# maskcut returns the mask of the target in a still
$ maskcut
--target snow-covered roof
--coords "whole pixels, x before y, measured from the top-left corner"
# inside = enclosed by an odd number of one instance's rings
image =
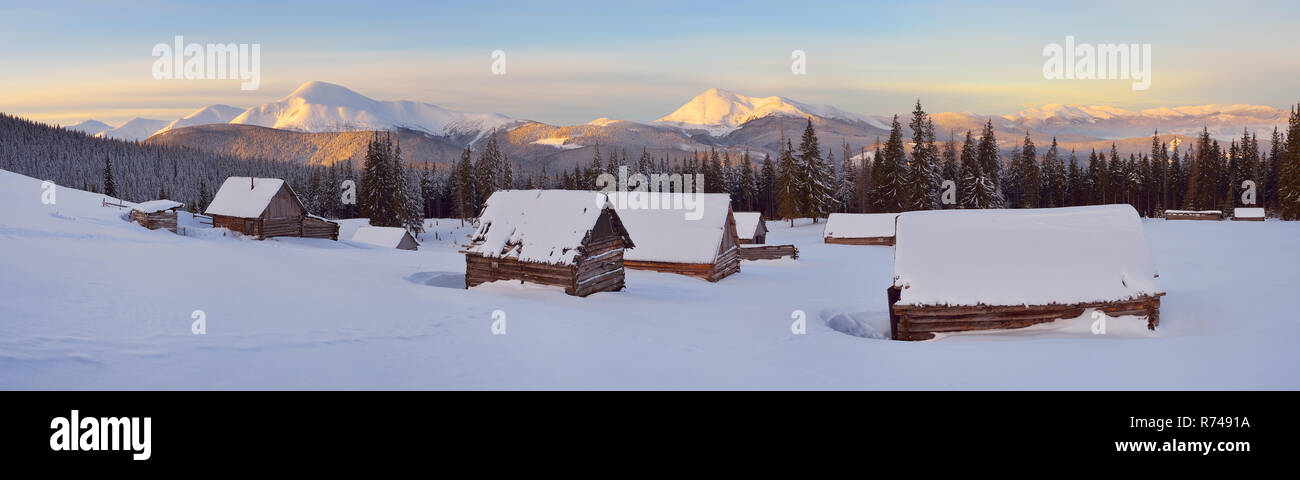
[[[1171,214],[1196,215],[1200,214],[1217,215],[1221,215],[1223,212],[1220,210],[1201,210],[1197,211],[1189,210],[1165,210],[1166,215]]]
[[[155,213],[177,208],[184,207],[183,203],[170,200],[161,199],[163,200],[156,200],[148,201],[136,204],[132,209],[144,213]]]
[[[1154,281],[1156,270],[1137,212],[1129,205],[1092,206],[1042,209],[952,210],[905,212],[898,217],[894,265],[894,285],[901,288],[900,305],[993,305],[997,306],[1067,304],[1124,300],[1159,293]]]
[[[716,259],[723,235],[732,235],[727,222],[730,210],[730,196],[726,194],[697,194],[638,192],[616,194],[615,198],[618,214],[636,246],[624,252],[624,258],[628,260],[680,263],[713,263]]]
[[[824,238],[868,238],[891,237],[895,236],[895,220],[899,214],[895,213],[863,214],[833,213],[828,217],[824,232]]]
[[[754,237],[761,222],[761,212],[732,212],[736,223],[736,227],[739,238],[750,239]]]
[[[1233,215],[1236,218],[1265,218],[1265,209],[1257,207],[1248,207],[1246,208],[1235,208]]]
[[[613,207],[604,193],[589,191],[546,190],[508,190],[493,193],[487,201],[479,220],[479,227],[471,236],[471,244],[465,251],[493,258],[513,258],[524,261],[566,265],[573,263],[588,231],[594,227],[603,209]]]
[[[220,215],[245,218],[252,218],[260,216],[276,194],[284,184],[283,179],[261,178],[253,178],[250,186],[250,177],[228,177],[204,212],[208,215]]]
[[[365,227],[359,227],[353,235],[351,240],[354,241],[383,247],[396,248],[408,233],[406,229],[398,227],[385,227],[367,226]]]

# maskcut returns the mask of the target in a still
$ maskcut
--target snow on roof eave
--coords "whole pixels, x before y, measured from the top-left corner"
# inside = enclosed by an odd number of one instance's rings
[[[556,190],[505,190],[494,193],[488,200],[478,218],[479,226],[471,236],[471,244],[464,252],[490,258],[506,258],[524,262],[558,265],[573,265],[587,236],[605,210],[613,208],[607,196],[601,192]]]
[[[131,209],[147,214],[152,213],[156,213],[168,210],[180,208],[184,207],[184,203],[163,199],[138,203]]]

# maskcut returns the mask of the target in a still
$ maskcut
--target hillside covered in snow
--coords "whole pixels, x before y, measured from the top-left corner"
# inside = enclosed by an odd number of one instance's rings
[[[126,209],[102,206],[100,195],[59,186],[53,204],[45,204],[41,180],[0,171],[0,315],[0,389],[698,389],[1300,389],[1300,326],[1294,320],[1300,301],[1291,291],[1300,280],[1294,259],[1300,248],[1300,222],[1142,222],[1166,295],[1157,331],[1114,318],[1106,335],[1093,335],[1087,322],[1060,321],[1023,330],[950,336],[927,342],[889,341],[886,289],[892,282],[893,248],[823,244],[823,224],[768,222],[768,243],[797,245],[799,260],[744,261],[741,272],[714,284],[688,277],[645,271],[627,271],[627,290],[575,298],[556,288],[500,282],[464,290],[465,261],[459,247],[473,227],[454,220],[428,220],[419,251],[402,251],[349,241],[289,238],[253,241],[183,220],[184,235],[148,230],[122,219]],[[343,220],[340,238],[349,239],[366,220]],[[805,334],[795,334],[798,318],[806,319]],[[497,320],[504,319],[504,334],[493,334]],[[205,334],[193,333],[200,318]]]

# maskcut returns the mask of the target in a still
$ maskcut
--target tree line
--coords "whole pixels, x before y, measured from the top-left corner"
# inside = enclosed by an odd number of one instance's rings
[[[457,161],[440,167],[427,159],[405,160],[391,133],[374,134],[358,171],[350,159],[325,166],[229,156],[192,149],[103,139],[0,113],[0,168],[133,202],[165,197],[186,203],[192,211],[202,211],[226,176],[255,176],[287,179],[310,212],[331,218],[369,217],[375,225],[404,226],[418,232],[421,218],[474,218],[492,192],[503,189],[596,189],[596,177],[625,167],[631,173],[703,175],[705,193],[730,193],[735,211],[760,211],[769,219],[819,218],[831,213],[875,213],[954,208],[1029,208],[1128,203],[1146,217],[1160,216],[1165,209],[1224,210],[1241,207],[1242,183],[1250,179],[1256,186],[1257,205],[1288,221],[1300,218],[1300,105],[1292,109],[1286,128],[1272,130],[1268,149],[1261,148],[1257,132],[1244,131],[1225,146],[1205,129],[1194,141],[1172,145],[1153,133],[1150,152],[1121,155],[1114,144],[1108,151],[1062,152],[1055,139],[1044,150],[1028,134],[1007,152],[1000,148],[991,119],[978,131],[937,141],[933,122],[918,100],[907,125],[911,135],[906,136],[899,116],[894,116],[887,138],[872,145],[822,147],[812,118],[808,120],[797,145],[784,137],[775,156],[713,150],[655,156],[644,148],[635,158],[625,149],[594,147],[591,162],[558,172],[538,171],[528,174],[500,148],[499,133],[491,133],[478,152],[467,146]],[[357,202],[346,202],[349,179]]]

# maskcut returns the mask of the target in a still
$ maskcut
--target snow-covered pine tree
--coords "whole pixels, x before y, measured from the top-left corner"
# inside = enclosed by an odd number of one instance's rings
[[[974,209],[992,208],[995,200],[994,195],[996,191],[991,179],[982,172],[983,166],[980,161],[977,147],[970,131],[968,131],[960,153],[961,189],[958,201],[963,208]]]
[[[955,140],[955,134],[950,130],[950,137],[944,146],[940,168],[940,178],[941,182],[951,180],[957,185],[961,185],[961,168],[958,160],[957,147]],[[940,205],[944,209],[957,208],[960,204]],[[955,194],[960,194],[960,189],[958,188]]]
[[[800,185],[799,190],[804,196],[803,204],[804,208],[802,214],[811,217],[814,223],[818,222],[820,218],[826,217],[833,209],[836,203],[833,183],[835,176],[833,169],[822,157],[818,140],[810,117],[801,138],[800,152],[797,161],[797,178]]]
[[[1025,139],[1021,150],[1019,176],[1018,181],[1021,197],[1021,203],[1020,208],[1039,208],[1041,201],[1042,176],[1037,156],[1037,149],[1027,130]]]
[[[476,214],[474,202],[476,195],[474,191],[477,183],[474,177],[474,168],[472,162],[472,149],[467,145],[452,173],[453,178],[451,183],[454,213],[463,221],[471,218]]]
[[[987,181],[982,183],[982,188],[991,189],[991,201],[986,208],[999,208],[1005,204],[1001,188],[1002,166],[999,160],[998,147],[995,133],[990,118],[982,131],[976,152],[982,174]]]
[[[1300,220],[1300,103],[1290,113],[1286,135],[1285,148],[1281,153],[1280,180],[1278,196],[1278,202],[1281,210],[1280,215],[1283,220]]]
[[[877,195],[880,200],[881,211],[889,213],[896,212],[902,212],[908,208],[909,191],[907,187],[908,174],[907,170],[906,155],[902,140],[901,125],[896,114],[892,122],[889,136],[882,153],[883,157],[877,157],[876,162],[880,167],[880,176],[877,182]]]
[[[759,208],[768,219],[777,216],[777,200],[776,191],[778,187],[778,179],[777,170],[769,154],[765,154],[765,158],[758,176],[758,199]]]
[[[774,184],[776,208],[776,216],[781,219],[790,221],[790,226],[794,225],[794,219],[807,210],[803,203],[806,196],[800,189],[798,166],[794,156],[792,144],[787,140],[780,153],[780,157],[776,169],[776,180]]]
[[[103,172],[103,193],[108,196],[116,198],[118,195],[116,183],[114,178],[111,159],[109,155],[105,155],[105,162]]]
[[[933,136],[933,125],[918,99],[915,106],[912,119],[909,125],[913,132],[913,146],[910,164],[907,169],[906,188],[908,199],[906,207],[910,210],[928,210],[938,207],[939,167]]]

